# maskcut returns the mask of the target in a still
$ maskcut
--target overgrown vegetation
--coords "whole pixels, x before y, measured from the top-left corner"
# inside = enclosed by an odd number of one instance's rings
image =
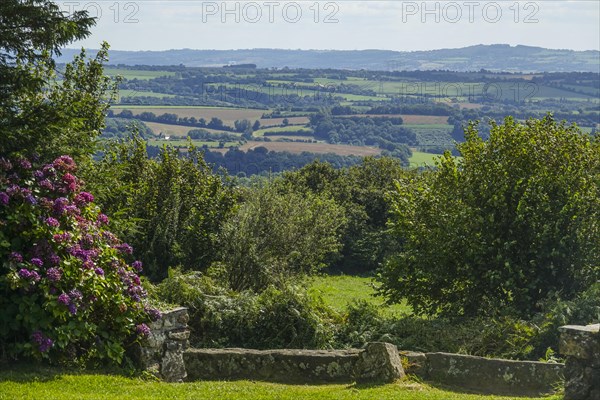
[[[433,168],[408,171],[402,167],[418,137],[394,113],[422,112],[421,117],[452,117],[454,137],[462,133],[462,122],[483,113],[434,104],[378,105],[366,99],[364,104],[342,105],[343,96],[328,95],[331,107],[321,107],[321,99],[296,96],[301,119],[311,112],[311,136],[333,143],[379,146],[395,158],[325,158],[337,164],[309,160],[310,153],[278,159],[303,168],[263,178],[230,177],[225,170],[215,171],[191,141],[184,147],[148,148],[142,136],[150,134],[141,124],[129,139],[125,121],[110,118],[107,133],[121,139],[98,142],[115,84],[103,74],[107,45],[90,61],[82,53],[57,80],[51,57],[62,46],[87,36],[93,23],[84,12],[67,17],[50,0],[8,0],[0,3],[0,72],[2,80],[0,104],[0,346],[3,357],[99,364],[105,362],[124,365],[125,348],[148,333],[147,321],[159,314],[145,302],[140,274],[142,261],[152,302],[189,306],[194,346],[219,346],[319,348],[359,346],[374,340],[392,342],[405,349],[455,352],[526,359],[549,358],[557,345],[557,326],[568,323],[590,323],[598,319],[600,258],[600,144],[595,136],[555,121],[551,116],[519,122],[511,118],[489,129],[472,125],[465,131],[465,142],[457,147],[460,159],[446,152]],[[332,271],[377,276],[381,296],[376,304],[367,297],[343,307],[329,307],[309,285],[311,275]],[[261,123],[239,117],[229,129],[216,117],[208,122],[167,113],[154,119],[225,131],[218,138],[250,138]],[[260,146],[242,157],[239,150],[230,150],[221,160],[257,162],[264,172],[277,157]],[[177,87],[198,77],[172,74],[142,84]],[[281,125],[288,126],[295,110],[265,110],[265,119],[282,118]],[[352,96],[374,96],[371,89],[344,83]],[[281,104],[284,96],[260,94],[255,103]],[[382,300],[403,305],[404,313],[382,312]],[[294,80],[314,85],[317,78],[305,71]],[[203,129],[190,135],[205,139],[213,133]],[[495,108],[490,115],[505,115],[506,108]],[[357,110],[378,115],[356,117]],[[581,111],[582,120],[597,115]],[[76,178],[74,158],[81,167]],[[353,78],[340,71],[339,79]],[[118,114],[130,119],[132,112]]]

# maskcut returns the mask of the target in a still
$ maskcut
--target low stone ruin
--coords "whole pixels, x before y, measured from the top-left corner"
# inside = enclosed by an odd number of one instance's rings
[[[290,350],[214,349],[200,349],[188,348],[189,330],[187,324],[189,317],[186,308],[178,308],[162,314],[162,318],[150,325],[151,331],[146,344],[137,348],[135,355],[140,366],[167,382],[180,382],[184,380],[226,380],[245,379],[292,383],[365,382],[381,383],[392,382],[405,376],[401,357],[405,357],[406,372],[426,380],[457,388],[482,392],[522,396],[551,393],[564,381],[565,387],[565,400],[600,400],[600,325],[561,327],[560,353],[567,357],[566,364],[492,359],[458,354],[399,352],[395,346],[387,343],[369,343],[362,349],[334,350]]]

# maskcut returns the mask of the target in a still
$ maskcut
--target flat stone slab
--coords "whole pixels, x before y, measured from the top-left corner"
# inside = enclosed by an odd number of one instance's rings
[[[596,367],[600,367],[600,323],[594,325],[580,326],[570,325],[559,327],[560,334],[559,349],[560,354],[584,360],[592,360],[592,364]]]
[[[563,381],[564,364],[529,361],[522,361],[498,359],[491,359],[473,356],[444,353],[426,353],[426,379],[439,382],[447,385],[492,394],[521,395],[536,395],[552,393],[557,384]]]

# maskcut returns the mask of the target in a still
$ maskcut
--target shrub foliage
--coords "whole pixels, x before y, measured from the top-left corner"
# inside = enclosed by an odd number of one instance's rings
[[[119,240],[107,229],[108,217],[100,212],[91,194],[81,191],[81,183],[75,175],[76,165],[70,157],[62,156],[36,170],[26,158],[0,159],[0,345],[4,354],[14,357],[27,356],[63,361],[77,361],[81,362],[105,360],[121,363],[127,346],[147,335],[149,315],[157,316],[157,312],[146,307],[144,302],[145,292],[140,284],[141,262],[131,260],[132,248]]]
[[[416,312],[431,315],[441,312],[452,316],[504,313],[520,316],[530,316],[541,308],[541,302],[557,293],[565,300],[571,299],[598,279],[600,270],[600,192],[598,179],[600,172],[600,141],[582,133],[576,128],[557,123],[550,115],[542,119],[519,123],[510,118],[506,118],[503,125],[492,125],[490,137],[485,141],[479,137],[473,124],[466,132],[466,142],[457,146],[463,159],[452,158],[449,153],[441,157],[435,171],[410,178],[402,179],[392,200],[395,213],[393,220],[397,235],[404,240],[403,251],[386,264],[381,273],[382,292],[397,301],[405,297]]]

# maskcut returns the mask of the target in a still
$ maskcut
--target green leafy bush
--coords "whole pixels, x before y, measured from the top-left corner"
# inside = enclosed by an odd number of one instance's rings
[[[126,259],[131,259],[132,247],[118,240],[107,228],[108,219],[93,202],[95,198],[89,193],[81,191],[81,183],[75,175],[76,165],[69,156],[61,156],[52,163],[35,170],[27,159],[0,159],[0,344],[3,353],[12,357],[29,356],[60,361],[77,361],[81,362],[107,360],[121,364],[127,346],[137,341],[149,332],[146,322],[153,316],[158,317],[157,311],[147,308],[144,301],[145,294],[137,274],[143,269],[140,262],[127,263]]]
[[[581,132],[574,126],[568,127],[548,117],[521,123],[507,117],[502,125],[492,125],[489,140],[479,138],[475,125],[465,132],[466,142],[457,146],[463,158],[457,159],[447,153],[440,159],[436,170],[418,176],[402,178],[392,199],[394,214],[393,221],[396,235],[404,241],[402,251],[383,266],[381,273],[382,291],[391,301],[407,300],[416,313],[435,316],[441,313],[449,316],[510,315],[527,319],[539,312],[544,301],[557,292],[565,300],[572,299],[600,278],[600,141]]]
[[[315,272],[324,267],[328,258],[336,255],[341,246],[340,233],[345,223],[343,209],[327,195],[321,194],[290,192],[280,193],[272,186],[254,189],[249,197],[227,221],[224,226],[220,237],[221,257],[225,277],[231,289],[260,291],[269,285],[284,287],[295,277]]]
[[[301,287],[288,286],[283,288],[268,287],[259,294],[249,291],[233,292],[220,287],[211,277],[197,273],[181,274],[176,271],[171,271],[170,276],[158,286],[158,295],[165,302],[181,304],[190,308],[191,344],[198,347],[242,347],[263,349],[268,348],[322,348],[328,346],[333,338],[334,327],[331,312],[319,300],[309,296]]]
[[[101,159],[96,163],[87,166],[84,176],[88,187],[92,189],[104,211],[111,217],[119,235],[135,247],[138,256],[145,266],[147,275],[156,281],[166,277],[169,266],[180,265],[185,269],[202,270],[210,265],[218,252],[217,238],[224,221],[232,210],[235,203],[235,193],[224,178],[214,173],[204,161],[201,153],[192,145],[184,156],[175,148],[164,147],[155,158],[149,156],[145,142],[137,135],[131,140],[109,142]]]

